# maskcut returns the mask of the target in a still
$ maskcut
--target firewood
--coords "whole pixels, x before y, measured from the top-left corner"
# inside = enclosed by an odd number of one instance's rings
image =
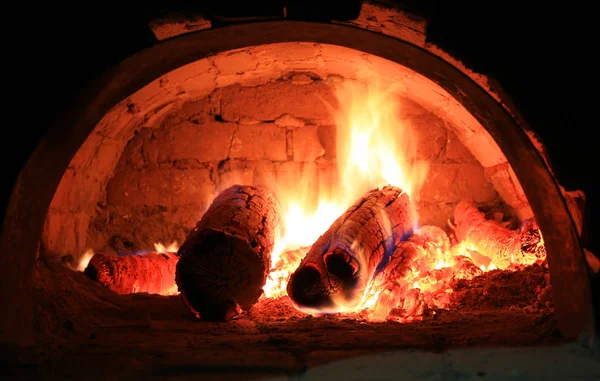
[[[535,220],[531,219],[524,222],[520,230],[511,230],[494,221],[486,219],[484,214],[469,202],[462,201],[457,204],[454,213],[454,231],[458,240],[467,242],[469,246],[481,254],[488,256],[499,269],[507,269],[512,263],[523,264],[532,264],[538,261],[544,261],[546,254],[543,239]]]
[[[340,309],[341,304],[347,307],[359,302],[366,286],[379,266],[383,266],[398,243],[411,235],[415,221],[414,214],[409,196],[398,188],[389,185],[381,189],[371,190],[344,213],[332,225],[313,245],[289,280],[287,288],[288,295],[298,306],[323,310],[330,309]]]
[[[447,235],[441,228],[434,226],[423,226],[405,241],[399,242],[394,249],[389,261],[383,270],[377,276],[376,283],[381,284],[382,290],[373,309],[372,318],[385,319],[393,308],[396,317],[404,317],[415,316],[422,313],[424,306],[422,298],[415,298],[413,280],[410,276],[412,271],[420,272],[424,270],[433,268],[437,254],[447,252],[450,247],[450,241]]]
[[[150,252],[145,254],[121,256],[114,256],[98,253],[91,258],[84,272],[89,277],[115,292],[121,294],[140,293],[140,292],[156,294],[172,293],[176,289],[175,278],[175,270],[179,257],[174,253],[166,253]]]
[[[183,299],[192,312],[204,320],[228,321],[243,310],[247,310],[255,303],[262,293],[271,264],[271,256],[277,232],[280,227],[280,217],[278,204],[274,196],[266,190],[250,186],[234,185],[224,190],[219,194],[180,248],[177,254],[181,257],[176,270],[176,281]]]

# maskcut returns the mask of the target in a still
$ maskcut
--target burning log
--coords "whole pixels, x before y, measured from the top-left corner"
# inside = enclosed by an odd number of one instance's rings
[[[458,240],[466,242],[478,252],[491,258],[493,263],[500,269],[505,269],[514,263],[523,264],[532,264],[545,258],[546,254],[542,235],[534,219],[526,220],[520,230],[511,230],[494,221],[486,219],[484,214],[469,202],[461,201],[456,207],[454,213],[454,230]]]
[[[145,254],[121,256],[112,256],[98,253],[91,258],[84,272],[89,277],[115,292],[121,294],[137,293],[142,292],[156,294],[164,294],[175,293],[176,288],[175,279],[176,265],[179,259],[175,253],[168,253],[150,252]]]
[[[243,310],[247,310],[255,303],[262,293],[271,264],[271,253],[274,245],[275,235],[280,223],[279,209],[275,197],[265,190],[249,186],[234,185],[219,194],[178,251],[180,258],[176,272],[176,281],[182,296],[188,307],[201,319],[227,321]]]
[[[447,235],[441,228],[433,226],[423,226],[405,241],[399,242],[396,246],[385,268],[377,275],[379,282],[383,286],[372,312],[373,318],[384,319],[394,310],[393,316],[403,318],[420,316],[426,306],[419,290],[414,288],[414,278],[412,270],[419,272],[423,269],[432,268],[435,260],[440,254],[447,252],[450,247],[450,241]]]
[[[409,196],[396,187],[387,186],[382,189],[371,190],[346,211],[314,244],[290,278],[287,288],[288,295],[298,305],[305,308],[326,309],[340,308],[340,304],[350,306],[360,301],[362,293],[378,267],[386,261],[398,243],[412,234],[414,222],[413,210]]]

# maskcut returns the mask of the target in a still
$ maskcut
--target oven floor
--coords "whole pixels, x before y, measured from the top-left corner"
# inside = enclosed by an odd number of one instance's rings
[[[560,337],[551,314],[503,308],[459,308],[438,314],[423,321],[404,324],[391,322],[375,323],[334,316],[312,317],[297,312],[285,301],[262,301],[248,314],[228,323],[213,323],[196,320],[177,297],[162,297],[146,295],[119,296],[99,287],[79,273],[62,273],[38,265],[36,277],[36,326],[39,344],[30,351],[18,353],[18,359],[4,357],[6,371],[19,378],[48,379],[161,380],[316,379],[398,380],[429,379],[512,379],[516,380],[547,379],[592,379],[600,374],[598,358],[586,349]]]

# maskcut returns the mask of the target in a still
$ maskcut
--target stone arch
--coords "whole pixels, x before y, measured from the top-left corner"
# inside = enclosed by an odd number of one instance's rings
[[[591,300],[588,275],[576,229],[558,185],[544,159],[512,115],[486,91],[465,74],[447,62],[425,50],[404,41],[350,26],[288,21],[275,21],[231,26],[192,33],[168,40],[128,58],[90,86],[68,113],[61,116],[49,131],[28,161],[17,179],[7,211],[0,243],[0,263],[2,268],[9,269],[3,276],[0,302],[9,308],[0,321],[0,341],[27,344],[33,341],[32,322],[31,278],[43,226],[49,206],[63,175],[72,159],[99,122],[111,108],[163,74],[213,54],[260,44],[292,42],[312,42],[340,46],[357,50],[398,63],[435,82],[461,104],[486,130],[507,158],[522,187],[544,235],[547,248],[557,314],[561,330],[565,335],[573,337],[591,328],[592,323]]]

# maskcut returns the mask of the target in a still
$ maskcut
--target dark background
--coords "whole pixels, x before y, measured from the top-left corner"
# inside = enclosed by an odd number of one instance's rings
[[[595,15],[584,2],[571,1],[552,6],[550,2],[531,4],[521,1],[480,1],[423,0],[395,2],[429,19],[428,39],[462,61],[473,70],[494,77],[511,96],[527,121],[544,141],[560,182],[569,190],[582,189],[588,197],[587,231],[595,232],[600,218],[594,130],[599,127],[594,114],[598,107],[593,101],[596,62],[591,57],[597,43],[593,42]],[[11,103],[4,103],[4,136],[12,135],[4,141],[3,160],[5,178],[2,187],[2,221],[7,202],[18,173],[46,130],[47,126],[89,80],[126,57],[157,42],[147,25],[149,19],[175,10],[203,14],[214,19],[216,24],[230,21],[230,17],[261,16],[279,16],[285,2],[290,18],[324,20],[352,17],[361,1],[262,1],[248,2],[221,0],[208,5],[200,2],[157,1],[112,3],[108,2],[21,4],[22,10],[7,13],[2,40],[4,65],[10,67],[4,82],[11,84]],[[598,254],[598,239],[589,233],[584,239],[584,246]]]

